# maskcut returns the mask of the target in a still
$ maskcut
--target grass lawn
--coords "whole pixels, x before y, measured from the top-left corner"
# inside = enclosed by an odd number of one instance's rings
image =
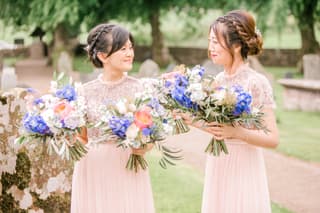
[[[165,170],[161,168],[158,163],[159,157],[156,153],[152,152],[147,156],[148,159],[152,185],[155,205],[156,207],[156,212],[161,213],[200,213],[201,207],[202,194],[203,184],[203,177],[200,173],[192,168],[179,162],[177,166],[173,167],[172,166]],[[291,212],[274,203],[272,203],[272,213],[289,213]]]
[[[266,67],[266,70],[273,74],[275,78],[275,80],[273,87],[274,89],[274,93],[277,105],[276,114],[278,122],[278,126],[280,133],[280,143],[277,150],[287,155],[295,157],[303,160],[315,162],[320,162],[320,112],[311,112],[293,111],[285,110],[283,107],[283,98],[282,96],[283,88],[276,80],[284,76],[284,73],[290,70],[295,71],[295,68],[283,68],[275,67],[277,68]],[[293,75],[298,78],[302,76],[296,73]]]

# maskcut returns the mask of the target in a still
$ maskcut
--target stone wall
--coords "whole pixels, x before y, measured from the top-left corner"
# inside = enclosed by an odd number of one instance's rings
[[[25,90],[16,88],[5,93],[0,91],[0,193],[0,212],[22,212],[43,213],[70,212],[70,199],[72,170],[72,166],[69,162],[63,161],[57,156],[47,154],[46,146],[39,141],[35,141],[22,145],[15,143],[15,139],[19,136],[19,128],[22,116],[25,111],[25,103],[24,98],[27,94]]]
[[[0,56],[1,54],[3,58],[8,57],[16,57],[21,56],[25,57],[29,56],[29,48],[27,47],[21,47],[11,50],[4,49],[6,50],[0,50]]]
[[[300,58],[299,55],[299,50],[295,49],[265,49],[259,57],[259,61],[265,66],[296,66]],[[207,58],[207,49],[203,48],[171,47],[170,46],[169,50],[174,60],[178,63],[183,63],[187,65],[191,65],[202,64]],[[144,61],[147,58],[151,56],[151,52],[149,47],[145,46],[135,46],[135,59],[140,62]]]

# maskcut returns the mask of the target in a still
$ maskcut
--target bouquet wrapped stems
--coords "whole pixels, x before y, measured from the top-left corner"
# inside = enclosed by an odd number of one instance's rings
[[[69,149],[69,155],[71,156],[67,156],[73,161],[77,161],[81,159],[88,151],[86,147],[82,142],[77,140]]]
[[[134,170],[136,173],[138,172],[140,168],[144,170],[148,167],[148,163],[147,162],[144,158],[143,156],[135,154],[131,154],[128,161],[126,165],[126,168],[130,170]]]
[[[182,134],[190,131],[190,129],[188,125],[186,124],[185,123],[181,117],[177,117],[176,119],[175,117],[175,131],[174,129],[175,134]]]
[[[228,154],[228,150],[226,145],[224,141],[225,140],[216,140],[213,136],[210,142],[207,147],[206,146],[205,152],[213,155],[214,156],[219,156],[221,152],[225,152],[223,153]]]

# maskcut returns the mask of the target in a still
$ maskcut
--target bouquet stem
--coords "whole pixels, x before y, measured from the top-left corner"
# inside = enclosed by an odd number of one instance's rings
[[[85,145],[81,142],[80,141],[76,141],[70,148],[69,151],[70,149],[70,157],[72,161],[77,161],[81,159],[88,151]]]
[[[140,168],[144,170],[148,167],[147,161],[145,160],[143,156],[134,154],[131,154],[127,163],[126,168],[130,170],[136,171],[137,173]]]
[[[176,118],[175,121],[175,134],[182,134],[188,132],[190,129],[188,125],[186,125],[182,118]]]
[[[208,145],[205,150],[205,152],[206,152],[213,155],[214,156],[219,156],[221,152],[225,152],[223,153],[228,154],[228,150],[226,145],[224,141],[225,140],[217,140],[213,137]]]

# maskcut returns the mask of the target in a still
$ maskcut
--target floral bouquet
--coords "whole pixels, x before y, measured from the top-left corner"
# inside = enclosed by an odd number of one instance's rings
[[[167,108],[171,110],[176,110],[178,109],[184,112],[192,112],[197,111],[198,107],[197,103],[205,98],[205,93],[203,92],[202,83],[204,71],[204,68],[198,65],[190,69],[182,65],[178,65],[174,70],[174,71],[163,75],[158,84],[157,88],[160,102]],[[182,119],[178,117],[176,120],[176,133],[183,133],[189,131],[189,127],[184,123]]]
[[[157,98],[152,97],[152,95],[140,93],[142,94],[136,94],[135,100],[126,99],[122,99],[117,102],[100,106],[101,117],[99,122],[94,127],[100,127],[106,135],[113,139],[116,135],[116,140],[119,146],[126,148],[130,147],[133,148],[142,148],[151,143],[155,144],[156,148],[161,152],[162,156],[159,162],[162,167],[166,168],[167,163],[175,165],[172,160],[178,160],[182,158],[177,155],[180,151],[176,150],[174,151],[165,146],[160,142],[173,133],[173,119],[170,112],[166,110],[159,102]],[[126,168],[137,172],[139,168],[146,169],[148,165],[146,161],[141,155],[131,154],[126,166]]]
[[[85,119],[86,113],[86,109],[84,97],[80,96],[78,93],[80,86],[79,84],[73,84],[71,78],[67,77],[63,72],[58,75],[54,72],[54,81],[52,81],[49,94],[40,95],[35,91],[31,89],[28,90],[29,94],[26,96],[27,106],[27,111],[22,120],[22,133],[20,137],[16,139],[16,142],[21,143],[29,142],[35,140],[45,143],[48,147],[48,152],[51,154],[53,150],[64,159],[75,161],[80,159],[87,151],[83,143],[77,140],[76,134],[79,134],[81,127],[86,125]]]
[[[241,125],[250,128],[261,129],[268,132],[267,128],[262,124],[263,118],[262,120],[263,114],[260,109],[253,108],[251,107],[252,97],[248,92],[244,91],[241,86],[225,87],[221,87],[212,88],[212,81],[207,81],[207,85],[203,87],[207,95],[203,100],[197,102],[198,108],[195,114],[195,121],[199,120],[203,120],[207,122],[217,122],[222,124]],[[226,154],[228,154],[227,148],[223,140],[217,140],[214,138],[212,138],[205,151],[211,153],[215,156],[219,156],[222,151]]]

